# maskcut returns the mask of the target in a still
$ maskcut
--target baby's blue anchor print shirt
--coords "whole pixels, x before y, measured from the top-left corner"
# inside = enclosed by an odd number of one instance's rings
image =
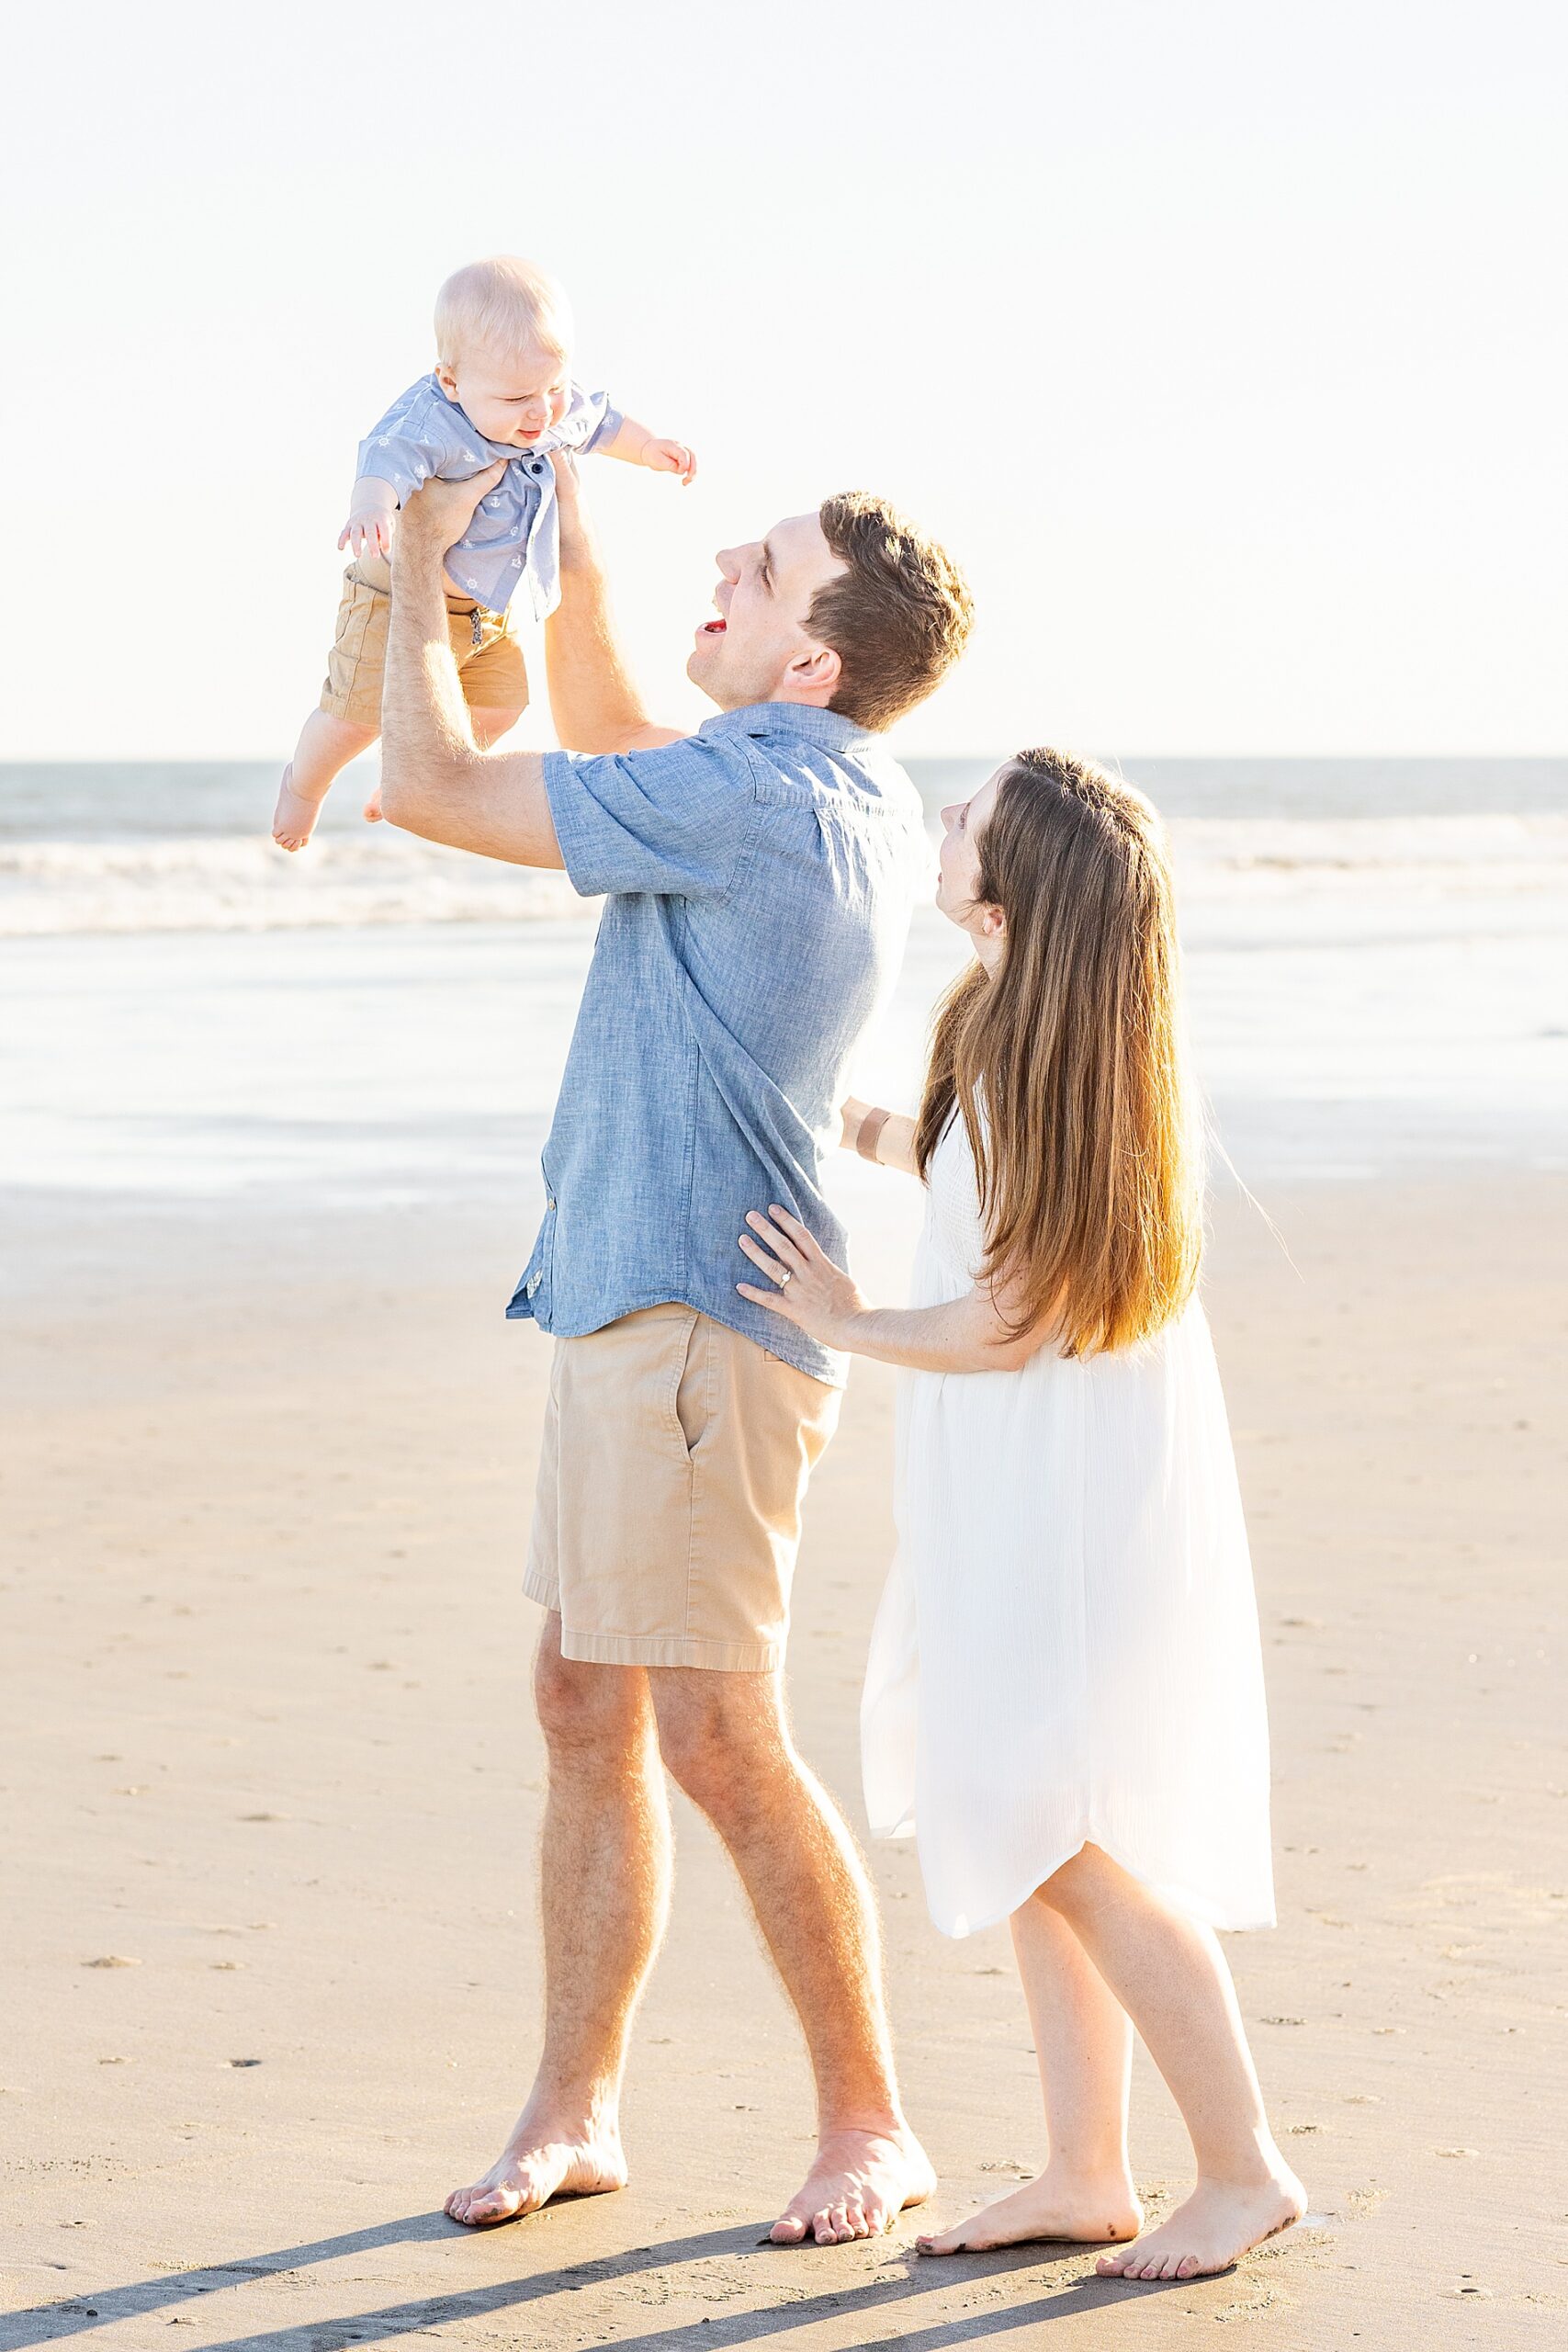
[[[477,431],[461,407],[446,397],[434,371],[400,396],[358,447],[357,477],[385,481],[395,490],[400,505],[428,478],[462,481],[503,458],[507,472],[479,503],[468,530],[448,553],[446,569],[451,580],[490,610],[504,610],[521,582],[526,584],[534,618],[544,619],[559,602],[559,544],[556,483],[549,451],[561,447],[579,455],[603,449],[618,432],[623,418],[602,392],[587,392],[573,382],[565,414],[527,451],[489,440]]]

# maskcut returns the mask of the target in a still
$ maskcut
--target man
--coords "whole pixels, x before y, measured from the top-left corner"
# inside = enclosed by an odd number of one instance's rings
[[[843,1238],[817,1185],[852,1047],[895,975],[925,853],[918,797],[876,736],[930,693],[963,647],[972,613],[965,582],[943,552],[874,498],[841,496],[718,557],[717,616],[699,628],[687,673],[719,707],[690,738],[650,724],[618,654],[596,553],[568,465],[560,464],[562,596],[547,650],[560,753],[478,749],[448,648],[440,566],[492,478],[424,487],[400,517],[383,710],[383,814],[404,830],[495,858],[556,869],[606,904],[545,1159],[546,1222],[512,1309],[557,1335],[526,1588],[547,1610],[534,1679],[550,1770],[541,1857],[547,2017],[537,2079],[503,2154],[482,2178],[447,2199],[453,2219],[482,2225],[626,2183],[617,2109],[631,2021],[664,1928],[671,1867],[665,1766],[725,1840],[807,2038],[818,2098],[818,2151],[807,2180],[772,2230],[776,2243],[837,2243],[874,2233],[931,2192],[932,2173],[900,2109],[883,2001],[874,1904],[851,1834],[794,1748],[781,1686],[789,1591],[806,1481],[835,1423],[843,1363],[738,1295],[745,1211],[775,1201],[802,1217],[830,1251]]]

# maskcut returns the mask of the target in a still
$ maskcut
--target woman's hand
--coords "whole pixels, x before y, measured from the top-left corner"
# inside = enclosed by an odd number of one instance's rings
[[[739,1248],[768,1278],[764,1286],[737,1283],[739,1295],[768,1309],[825,1345],[843,1349],[851,1344],[848,1334],[856,1318],[865,1311],[865,1303],[850,1275],[832,1262],[801,1222],[775,1204],[766,1219],[758,1212],[748,1213],[749,1234],[739,1237]]]

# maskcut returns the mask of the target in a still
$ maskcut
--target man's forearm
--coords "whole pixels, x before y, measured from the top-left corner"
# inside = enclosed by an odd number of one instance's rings
[[[558,868],[562,864],[537,752],[480,751],[474,737],[450,646],[441,567],[446,548],[435,546],[416,523],[401,530],[393,571],[388,654],[382,696],[382,814],[394,826],[443,843],[516,864]]]
[[[427,546],[410,544],[406,533],[394,569],[387,661],[382,694],[382,798],[387,817],[395,823],[407,823],[397,804],[411,809],[421,787],[458,783],[468,763],[480,757],[450,648],[440,560]]]
[[[546,653],[551,711],[558,740],[564,748],[592,753],[613,752],[671,738],[668,730],[654,729],[630,673],[616,634],[597,545],[584,517],[573,527],[570,542],[563,537],[560,603],[547,624]]]

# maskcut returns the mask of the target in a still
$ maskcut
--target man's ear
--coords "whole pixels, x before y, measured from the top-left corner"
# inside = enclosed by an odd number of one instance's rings
[[[837,650],[822,645],[814,645],[802,651],[790,664],[786,673],[791,684],[805,698],[827,707],[837,690],[841,674],[841,661]]]

